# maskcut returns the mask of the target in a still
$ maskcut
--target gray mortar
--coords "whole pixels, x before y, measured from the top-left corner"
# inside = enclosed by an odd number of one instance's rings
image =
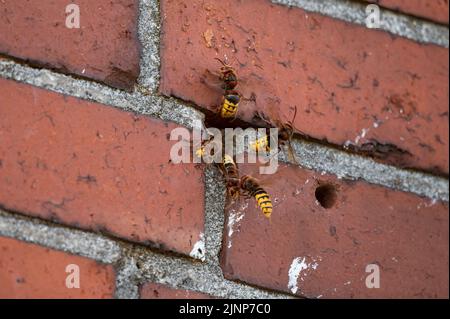
[[[134,258],[124,258],[120,260],[119,265],[117,270],[116,287],[115,297],[119,299],[139,299],[139,295],[138,286],[141,276],[135,262]]]
[[[138,80],[138,85],[145,88],[150,92],[155,93],[157,92],[159,83],[160,57],[159,53],[160,43],[160,28],[159,1],[151,0],[140,0],[139,5],[138,34],[141,47],[140,74]]]
[[[189,128],[197,127],[203,123],[204,115],[200,112],[191,107],[182,104],[171,98],[166,98],[155,95],[148,95],[137,92],[131,93],[124,92],[98,83],[84,80],[76,79],[70,76],[57,73],[44,69],[37,69],[26,66],[7,60],[0,60],[0,76],[8,79],[12,79],[17,81],[75,97],[108,105],[128,111],[150,116],[182,125]]]
[[[225,188],[224,184],[221,180],[220,172],[214,166],[210,166],[205,169],[204,177],[205,179],[205,229],[206,251],[206,259],[209,264],[218,264],[218,257],[220,252],[222,241],[222,234],[224,227],[224,217],[225,195]]]
[[[143,283],[148,281],[165,285],[178,289],[186,289],[196,291],[223,298],[246,298],[253,299],[276,298],[293,298],[289,295],[265,290],[249,286],[224,279],[220,266],[216,263],[203,263],[197,262],[193,263],[191,260],[180,257],[166,256],[163,257],[159,254],[142,249],[142,247],[130,246],[128,253],[136,262],[140,264],[140,271]]]
[[[60,250],[70,253],[79,255],[105,263],[114,263],[119,259],[121,251],[120,246],[114,241],[99,235],[79,230],[70,229],[66,227],[59,226],[33,218],[19,216],[8,213],[0,209],[0,235]]]
[[[380,29],[391,33],[400,36],[422,43],[430,43],[449,48],[449,31],[448,27],[438,24],[430,22],[414,17],[394,12],[380,7]],[[348,22],[366,26],[365,25],[366,16],[365,9],[368,4],[360,3],[355,1],[339,0],[271,0],[272,3],[302,8],[306,11],[318,13]]]
[[[298,163],[303,167],[317,171],[330,173],[335,175],[340,178],[351,179],[351,180],[362,179],[370,183],[379,185],[394,189],[417,194],[434,200],[449,201],[449,183],[448,179],[443,178],[424,173],[413,171],[400,169],[389,165],[378,163],[369,158],[347,153],[336,149],[313,143],[298,140],[294,140],[292,144]],[[282,154],[279,159],[286,161],[286,155]]]

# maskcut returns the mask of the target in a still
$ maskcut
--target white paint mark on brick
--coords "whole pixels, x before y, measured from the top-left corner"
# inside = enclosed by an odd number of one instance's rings
[[[307,257],[296,257],[292,262],[290,268],[288,272],[289,279],[288,284],[288,288],[291,292],[295,294],[298,290],[298,285],[297,285],[299,278],[302,282],[308,274],[308,270],[317,270],[318,264],[315,259],[312,259],[312,262],[308,263],[307,261]]]
[[[234,232],[234,226],[242,220],[245,215],[244,213],[245,209],[249,206],[247,201],[244,205],[242,205],[238,211],[234,210],[230,211],[230,215],[229,216],[227,225],[228,229],[228,242],[227,247],[230,248],[232,247],[232,242],[231,237]]]
[[[358,144],[362,138],[363,140],[367,134],[370,130],[370,128],[364,128],[360,131],[362,132],[357,136],[356,137],[354,141],[356,145],[357,144]]]
[[[291,292],[295,294],[296,293],[298,289],[297,282],[301,271],[307,269],[308,267],[305,261],[306,259],[305,257],[301,258],[302,257],[296,257],[292,262],[288,273],[289,277],[288,288]]]
[[[199,240],[194,244],[193,248],[190,253],[190,256],[193,258],[198,259],[202,261],[205,261],[205,245],[204,234],[202,233],[200,233]]]

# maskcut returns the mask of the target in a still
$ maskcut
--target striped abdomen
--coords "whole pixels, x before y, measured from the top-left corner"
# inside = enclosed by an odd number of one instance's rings
[[[268,218],[270,218],[273,208],[272,202],[269,195],[259,184],[256,179],[250,176],[246,175],[241,178],[241,188],[248,193],[248,194],[256,199],[258,205],[262,211],[264,215]]]
[[[236,116],[238,105],[240,101],[240,97],[238,93],[237,93],[233,91],[232,92],[228,92],[224,95],[222,105],[220,112],[221,117],[224,118],[233,118]]]
[[[268,193],[261,187],[256,191],[254,196],[256,200],[258,205],[261,209],[264,215],[268,218],[270,218],[273,209],[272,202]]]

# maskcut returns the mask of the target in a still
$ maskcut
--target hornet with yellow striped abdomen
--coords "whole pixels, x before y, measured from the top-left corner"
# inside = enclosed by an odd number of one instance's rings
[[[217,58],[216,58],[222,65],[220,72],[219,78],[222,83],[222,87],[225,91],[223,96],[221,105],[220,110],[220,116],[225,119],[233,119],[237,116],[238,106],[241,100],[241,96],[239,92],[235,90],[235,89],[238,84],[238,78],[235,69],[228,64]]]
[[[238,106],[241,99],[240,94],[236,91],[225,91],[225,93],[223,97],[222,98],[222,104],[220,110],[220,116],[223,118],[228,118],[226,119],[233,118],[233,119],[237,116]]]
[[[268,193],[261,187],[259,182],[254,177],[247,175],[243,175],[240,180],[240,186],[243,191],[245,195],[252,197],[256,199],[258,205],[262,211],[265,217],[270,218],[273,208],[272,202]]]

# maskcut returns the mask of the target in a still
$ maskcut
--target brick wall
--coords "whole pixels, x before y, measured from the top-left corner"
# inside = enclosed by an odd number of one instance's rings
[[[48,0],[36,2],[4,0],[0,4],[0,298],[372,298],[448,298],[449,228],[448,187],[449,108],[448,1],[238,0],[204,1],[160,0],[76,1]],[[275,205],[270,221],[263,216],[252,200],[242,198],[234,203],[227,200],[223,178],[215,165],[172,163],[170,133],[177,128],[195,129],[206,126],[257,127],[265,125],[255,113],[275,114],[285,122],[291,119],[296,106],[295,126],[298,131],[292,142],[296,163],[282,153],[278,172],[262,177]],[[242,96],[252,98],[241,102],[236,120],[231,123],[219,118],[215,111],[223,93],[209,84],[206,70],[218,71],[217,58],[226,58],[238,71]],[[369,3],[376,3],[381,13],[379,28],[366,28],[366,7]],[[80,28],[67,28],[66,5],[77,4],[80,9]],[[239,165],[240,174],[258,175],[258,164]],[[379,287],[370,288],[371,279],[378,274]]]

